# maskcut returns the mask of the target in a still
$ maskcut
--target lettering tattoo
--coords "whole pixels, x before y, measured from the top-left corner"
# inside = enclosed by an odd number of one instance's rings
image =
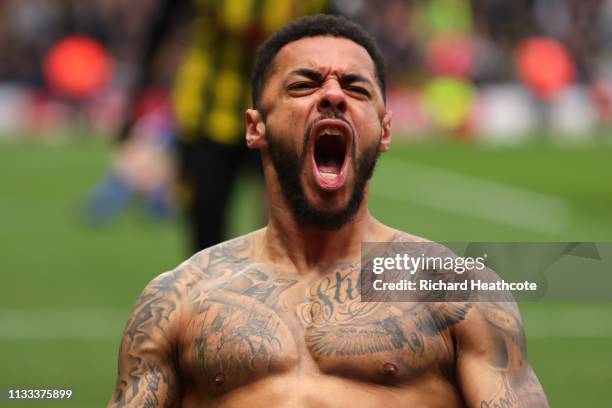
[[[362,317],[369,316],[377,307],[376,302],[361,302],[359,263],[347,263],[334,266],[323,273],[323,277],[314,285],[310,287],[309,296],[300,308],[300,315],[305,325],[331,323],[344,323]]]
[[[307,330],[305,339],[309,350],[316,356],[363,356],[378,352],[387,352],[406,349],[412,353],[412,357],[422,356],[425,351],[425,337],[433,338],[463,320],[472,304],[467,303],[395,303],[361,302],[360,263],[346,263],[332,267],[316,285],[311,286],[308,300],[299,309],[299,314]]]
[[[126,327],[120,350],[119,375],[111,406],[174,406],[183,392],[178,385],[190,383],[179,378],[179,361],[184,362],[184,345],[190,349],[188,365],[212,387],[224,384],[228,389],[270,373],[278,373],[291,366],[302,353],[309,353],[318,362],[329,361],[353,361],[361,368],[364,361],[387,361],[398,371],[412,378],[443,357],[454,365],[453,332],[478,309],[492,337],[495,352],[490,364],[503,375],[491,397],[479,399],[481,407],[547,406],[536,376],[518,377],[512,375],[513,364],[525,358],[525,342],[520,316],[512,304],[500,303],[440,302],[361,302],[360,262],[333,264],[315,280],[306,282],[291,271],[284,271],[273,265],[259,264],[253,261],[253,236],[245,236],[201,252],[172,272],[160,275],[147,286],[138,300]]]

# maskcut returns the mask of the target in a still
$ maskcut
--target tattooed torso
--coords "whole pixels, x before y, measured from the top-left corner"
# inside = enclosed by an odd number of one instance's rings
[[[172,400],[184,407],[284,406],[291,407],[356,407],[465,406],[456,375],[458,353],[453,331],[475,307],[472,303],[360,302],[360,262],[331,265],[325,272],[306,276],[268,264],[254,262],[252,254],[253,237],[249,235],[214,247],[198,254],[158,281],[152,293],[145,291],[126,329],[121,354],[127,368],[121,370],[114,402],[118,406],[135,401],[151,402],[148,406],[156,406],[160,389],[173,396]],[[173,364],[171,374],[161,375],[154,366],[145,367],[142,351],[131,353],[131,349],[145,350],[157,333],[169,350],[167,357]],[[514,320],[493,310],[490,314],[492,325],[504,326],[500,330],[513,331]],[[505,343],[498,347],[500,367],[510,363]],[[129,381],[147,371],[146,382]],[[148,399],[136,400],[136,395],[143,395],[143,390],[150,391]],[[481,406],[496,406],[493,401],[482,401]],[[517,334],[516,343],[523,340]]]
[[[275,379],[294,379],[310,383],[312,387],[329,386],[337,381],[339,389],[326,397],[330,407],[349,388],[377,390],[383,400],[402,396],[403,404],[418,392],[436,393],[427,397],[433,400],[443,397],[446,402],[460,399],[455,395],[452,376],[454,352],[447,325],[460,320],[469,308],[469,304],[450,307],[434,304],[361,302],[359,262],[332,265],[326,272],[313,277],[302,278],[294,271],[285,271],[271,264],[254,263],[249,256],[250,243],[247,237],[225,243],[195,257],[182,267],[186,273],[202,277],[190,287],[183,306],[188,317],[183,319],[182,336],[179,346],[179,368],[188,401],[232,401],[234,394],[241,396],[246,388],[254,388],[249,394],[279,392]],[[372,399],[372,395],[361,398],[360,404]],[[283,402],[293,396],[281,393]]]

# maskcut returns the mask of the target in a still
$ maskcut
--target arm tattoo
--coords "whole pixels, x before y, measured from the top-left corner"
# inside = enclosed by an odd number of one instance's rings
[[[168,402],[177,395],[173,368],[171,363],[174,340],[171,330],[173,320],[177,318],[178,305],[186,274],[182,269],[160,275],[147,286],[139,298],[128,321],[120,347],[119,370],[117,385],[112,403],[118,407],[133,405],[151,407],[166,406]]]
[[[167,375],[158,367],[150,361],[147,365],[148,370],[145,376],[145,380],[147,384],[144,396],[143,395],[144,405],[142,406],[149,408],[155,408],[159,406],[159,401],[157,394],[160,390],[160,382],[163,382],[167,387],[169,383]]]
[[[527,362],[524,330],[516,304],[509,302],[502,302],[492,303],[484,302],[479,304],[479,308],[486,323],[490,338],[491,352],[488,363],[495,372],[501,371],[501,379],[497,389],[490,398],[481,400],[480,407],[494,408],[511,407],[548,407],[546,397],[539,382],[532,369]]]
[[[491,399],[487,400],[483,400],[479,403],[481,408],[512,408],[517,406],[518,398],[515,390],[510,385],[508,379],[506,375],[502,374],[502,383],[499,388]]]
[[[531,370],[526,376],[518,381],[511,382],[507,374],[502,374],[501,383],[490,399],[484,399],[480,401],[479,408],[547,408],[548,404],[539,382]]]

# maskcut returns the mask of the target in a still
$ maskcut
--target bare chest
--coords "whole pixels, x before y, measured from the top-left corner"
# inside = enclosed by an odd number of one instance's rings
[[[440,373],[453,361],[453,350],[447,334],[442,311],[425,304],[388,304],[360,301],[359,276],[356,270],[340,268],[335,272],[314,281],[304,281],[255,269],[200,292],[189,301],[190,316],[179,349],[180,369],[187,381],[210,395],[218,395],[267,377],[298,371],[306,375],[329,375],[377,384],[398,385],[410,382],[432,370]]]

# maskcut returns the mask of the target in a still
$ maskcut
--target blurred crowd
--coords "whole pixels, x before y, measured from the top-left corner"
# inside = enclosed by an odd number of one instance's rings
[[[394,115],[395,134],[410,137],[425,137],[434,133],[479,140],[510,141],[545,133],[577,138],[590,138],[594,130],[612,123],[612,0],[335,0],[333,5],[337,12],[362,23],[378,40],[386,58],[390,78],[389,103]],[[157,12],[158,0],[3,0],[0,4],[0,137],[18,134],[36,135],[61,134],[52,131],[83,123],[100,134],[113,134],[125,115],[125,99],[144,53],[143,34]],[[187,25],[176,24],[176,28],[154,59],[155,68],[149,82],[154,89],[152,102],[145,106],[158,106],[170,85],[188,35]],[[63,40],[70,37],[88,40],[82,47],[59,47]],[[76,61],[85,54],[85,63]]]
[[[121,123],[126,107],[126,95],[137,75],[134,71],[143,53],[144,36],[151,19],[155,17],[157,0],[130,1],[126,0],[2,0],[0,4],[0,136],[25,135],[29,137],[60,137],[66,129],[83,125],[95,134],[110,135],[116,133],[116,128]],[[171,83],[177,60],[173,37],[158,58],[150,101],[145,107],[159,105],[160,98]]]
[[[83,202],[83,221],[97,226],[115,219],[135,199],[140,199],[145,215],[155,219],[173,218],[180,207],[185,218],[192,252],[227,238],[228,202],[239,172],[247,165],[252,175],[260,175],[258,156],[243,143],[242,113],[250,104],[248,73],[258,44],[276,29],[300,15],[325,11],[345,16],[362,24],[377,40],[387,63],[388,78],[387,103],[393,115],[394,138],[421,140],[440,137],[484,143],[513,144],[535,139],[582,141],[608,137],[606,130],[612,126],[612,0],[253,0],[246,9],[242,0],[1,0],[0,5],[0,138],[29,138],[55,142],[67,138],[104,137],[114,142],[115,152],[107,170]]]

